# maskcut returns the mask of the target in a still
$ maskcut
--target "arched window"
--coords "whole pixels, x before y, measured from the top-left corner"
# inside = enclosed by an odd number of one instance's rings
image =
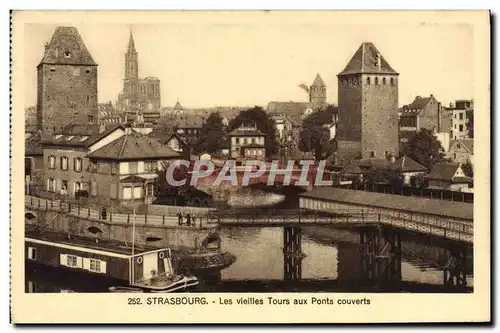
[[[393,85],[394,85],[394,79],[392,78],[390,78],[390,84]]]
[[[386,79],[385,76],[382,80],[383,85],[386,85]]]
[[[378,85],[379,82],[377,76],[375,79],[375,85]]]
[[[371,83],[370,77],[368,77],[367,80],[367,84],[370,85]]]

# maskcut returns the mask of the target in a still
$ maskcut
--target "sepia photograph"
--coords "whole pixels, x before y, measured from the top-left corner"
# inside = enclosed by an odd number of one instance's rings
[[[11,250],[14,315],[28,322],[49,320],[42,306],[36,314],[27,310],[39,302],[50,307],[83,306],[93,313],[96,303],[114,301],[117,313],[107,309],[102,318],[126,318],[117,312],[124,307],[132,315],[123,322],[206,322],[211,312],[240,311],[232,320],[216,314],[209,322],[252,322],[256,313],[280,312],[268,322],[310,322],[304,316],[317,316],[316,322],[376,322],[375,314],[401,302],[390,297],[426,304],[422,314],[384,314],[378,320],[449,321],[475,321],[489,318],[490,268],[490,179],[489,12],[462,12],[214,12],[41,12],[12,12],[12,155],[12,193]],[[139,319],[154,306],[153,313],[185,309],[180,317]],[[71,313],[50,320],[102,322]],[[332,312],[354,312],[340,319]],[[445,311],[437,304],[451,304]]]

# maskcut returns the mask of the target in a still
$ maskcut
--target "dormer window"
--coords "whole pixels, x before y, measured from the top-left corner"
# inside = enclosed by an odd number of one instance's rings
[[[386,79],[385,76],[382,80],[383,85],[386,85]]]
[[[378,85],[379,83],[378,78],[375,78],[375,85]]]
[[[67,51],[64,52],[64,57],[66,58],[70,58],[71,56],[71,52]]]
[[[370,77],[368,77],[366,83],[367,81],[367,85],[370,85],[371,83]]]

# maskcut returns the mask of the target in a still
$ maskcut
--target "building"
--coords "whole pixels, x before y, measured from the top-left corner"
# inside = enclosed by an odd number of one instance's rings
[[[256,124],[248,125],[242,124],[241,126],[235,129],[228,134],[231,144],[230,152],[232,158],[248,158],[264,160],[266,156],[265,139],[265,134],[258,130]]]
[[[398,127],[398,73],[392,68],[372,43],[364,42],[355,53],[345,68],[338,75],[338,125],[336,131],[338,149],[337,154],[341,165],[357,158],[385,158],[390,155],[397,156],[399,152]]]
[[[40,130],[36,132],[31,134],[25,139],[25,180],[28,185],[36,185],[41,186],[43,183],[43,167],[44,169],[43,148],[41,142],[42,138],[42,134]]]
[[[469,120],[474,109],[474,105],[473,100],[457,100],[453,103],[450,103],[451,121],[451,127],[450,134],[452,140],[463,139],[469,139]]]
[[[124,135],[102,147],[94,150],[87,155],[89,162],[89,176],[91,184],[97,184],[92,189],[91,196],[110,198],[123,203],[127,203],[133,200],[144,203],[152,203],[155,197],[154,192],[154,183],[158,176],[157,171],[165,167],[169,161],[180,159],[181,155],[165,145],[142,134],[127,129]]]
[[[327,93],[326,85],[320,75],[317,74],[312,84],[308,87],[305,85],[300,85],[300,87],[307,91],[309,102],[295,102],[291,101],[285,102],[273,101],[269,102],[266,109],[269,114],[277,114],[284,115],[300,123],[302,119],[316,110],[322,109],[327,107],[326,97]]]
[[[151,132],[147,135],[153,139],[165,145],[180,154],[185,159],[189,159],[191,154],[192,149],[191,148],[178,133],[170,131],[162,132],[156,131]]]
[[[114,125],[106,128],[103,123],[97,132],[94,127],[74,126],[66,128],[60,133],[54,134],[52,138],[42,141],[44,166],[44,189],[47,194],[58,197],[60,196],[68,198],[82,196],[100,203],[105,203],[110,205],[127,203],[132,199],[138,199],[138,202],[149,203],[154,199],[153,188],[153,183],[157,175],[156,170],[162,166],[168,160],[181,158],[179,154],[155,140],[136,132],[132,128],[119,125]]]
[[[427,173],[427,168],[410,158],[406,156],[403,156],[397,160],[389,166],[389,169],[395,171],[399,173],[403,176],[404,180],[404,184],[408,185],[412,185],[412,177],[423,175]]]
[[[463,171],[459,164],[451,163],[438,163],[434,165],[431,171],[426,177],[428,181],[428,188],[447,190],[454,191],[466,191],[472,183],[472,178],[466,176]]]
[[[132,32],[130,32],[128,48],[125,57],[125,73],[123,89],[122,93],[118,96],[118,100],[117,104],[124,114],[126,120],[140,123],[153,124],[160,118],[161,101],[160,80],[154,77],[139,78],[139,61]]]
[[[56,131],[60,131],[68,124],[98,124],[99,118],[97,103],[97,65],[84,43],[77,29],[73,27],[57,27],[49,43],[45,44],[45,51],[42,59],[37,67],[37,127],[45,134],[50,134]]]
[[[450,142],[450,148],[448,152],[448,156],[454,163],[464,164],[470,162],[473,166],[474,162],[474,139],[457,139]]]
[[[434,132],[435,133],[449,133],[450,129],[450,112],[442,106],[432,94],[428,97],[416,96],[413,102],[400,108],[399,126],[400,142],[408,142],[420,129],[426,129]]]

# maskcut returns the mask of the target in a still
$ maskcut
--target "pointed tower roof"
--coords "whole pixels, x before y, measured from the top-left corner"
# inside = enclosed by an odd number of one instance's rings
[[[182,110],[183,108],[179,101],[177,101],[174,107],[175,110]]]
[[[318,86],[325,87],[326,85],[323,80],[319,74],[320,73],[318,73],[315,78],[314,82],[313,82],[312,86]]]
[[[392,74],[399,75],[388,63],[385,59],[376,48],[373,43],[369,42],[363,42],[342,72],[337,75],[359,74],[363,73],[372,74]]]
[[[39,65],[46,64],[60,64],[97,65],[84,43],[78,31],[75,27],[57,27],[50,41],[46,46],[44,55]]]
[[[132,30],[130,30],[129,40],[128,49],[127,53],[136,53],[135,44],[133,36]]]

